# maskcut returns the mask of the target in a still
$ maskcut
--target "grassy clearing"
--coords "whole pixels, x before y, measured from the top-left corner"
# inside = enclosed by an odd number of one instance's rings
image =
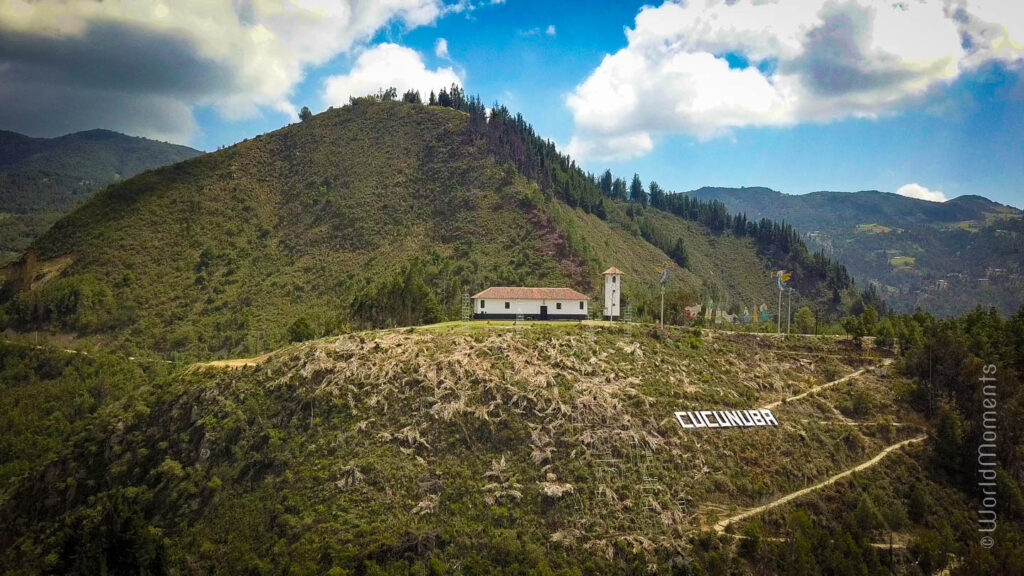
[[[916,257],[910,256],[897,256],[890,259],[889,262],[890,265],[895,268],[910,268],[915,266],[916,261]]]
[[[856,231],[871,234],[886,234],[892,232],[894,228],[875,223],[867,223],[865,224],[858,224],[856,227]]]

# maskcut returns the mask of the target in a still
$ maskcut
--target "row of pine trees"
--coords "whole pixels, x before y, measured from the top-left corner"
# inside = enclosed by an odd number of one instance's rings
[[[466,112],[470,118],[470,128],[477,137],[483,140],[489,152],[501,161],[513,164],[520,173],[536,182],[545,194],[556,197],[569,205],[604,219],[608,216],[608,202],[617,201],[657,209],[700,224],[717,234],[729,233],[754,240],[761,255],[769,259],[776,267],[789,269],[793,274],[793,283],[798,289],[814,287],[822,283],[838,303],[840,293],[854,285],[845,267],[822,252],[811,253],[793,225],[766,219],[751,222],[744,213],[730,214],[723,203],[715,200],[705,200],[666,190],[653,180],[646,186],[636,173],[629,182],[607,170],[598,176],[581,169],[572,158],[559,152],[554,143],[539,136],[520,113],[514,114],[503,105],[496,103],[488,110],[478,96],[470,96],[457,84],[435,92],[431,90],[425,102],[417,90],[406,91],[400,99],[406,103],[445,107]],[[657,246],[670,255],[682,265],[686,261],[685,248],[667,240]],[[380,91],[370,98],[380,101],[395,101],[400,97],[394,87]],[[643,229],[642,210],[630,212]]]

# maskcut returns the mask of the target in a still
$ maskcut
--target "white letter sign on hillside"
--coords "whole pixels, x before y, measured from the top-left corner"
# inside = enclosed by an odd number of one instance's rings
[[[684,429],[702,428],[754,427],[769,426],[779,426],[778,422],[770,410],[763,409],[759,410],[703,411],[675,412],[675,417]]]

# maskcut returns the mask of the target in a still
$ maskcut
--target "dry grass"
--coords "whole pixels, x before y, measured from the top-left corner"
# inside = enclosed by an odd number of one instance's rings
[[[557,508],[549,541],[605,554],[622,544],[640,550],[674,543],[738,510],[760,505],[853,467],[889,445],[917,434],[916,427],[889,427],[884,435],[844,416],[830,403],[846,390],[863,386],[874,395],[890,384],[871,371],[826,387],[826,372],[839,370],[842,377],[864,367],[870,359],[841,339],[765,338],[753,335],[704,332],[699,350],[691,347],[689,330],[585,323],[505,325],[471,324],[350,334],[281,352],[257,368],[276,375],[267,386],[286,387],[316,406],[335,407],[349,413],[363,451],[393,448],[414,465],[435,467],[454,458],[463,474],[476,470],[469,493],[430,492],[410,495],[402,513],[427,519],[442,513],[446,502],[470,498],[490,506],[527,507],[544,500]],[[779,428],[685,431],[673,420],[675,410],[752,408],[771,404],[781,424]],[[879,424],[902,419],[890,394],[879,408]],[[343,472],[339,481],[352,486],[353,472]]]

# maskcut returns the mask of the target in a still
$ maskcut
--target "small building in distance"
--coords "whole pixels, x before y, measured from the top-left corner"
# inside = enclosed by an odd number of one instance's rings
[[[584,320],[588,318],[588,296],[569,288],[501,287],[490,287],[472,296],[473,304],[473,318],[479,320],[515,320],[520,318],[526,320]]]

